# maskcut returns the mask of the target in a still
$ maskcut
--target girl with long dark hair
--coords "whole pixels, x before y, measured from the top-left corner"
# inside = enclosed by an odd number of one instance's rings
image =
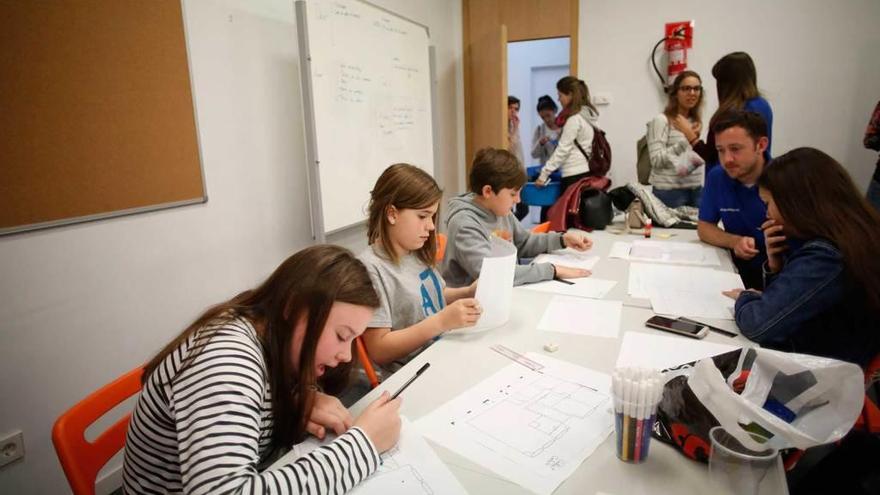
[[[376,471],[380,463],[379,454],[395,445],[400,432],[399,399],[390,402],[387,392],[354,420],[336,398],[322,392],[338,391],[348,376],[352,341],[363,332],[379,302],[365,266],[342,247],[322,245],[304,249],[285,260],[263,284],[207,310],[145,366],[143,389],[132,414],[126,441],[123,478],[125,493],[343,493]],[[339,436],[332,442],[274,471],[264,471],[279,454],[310,434],[323,438],[329,431]]]
[[[798,148],[774,159],[758,179],[759,193],[767,205],[768,219],[763,225],[768,258],[764,268],[765,288],[764,292],[735,290],[726,293],[736,298],[735,319],[744,336],[769,347],[850,361],[864,367],[880,350],[880,257],[876,254],[880,241],[880,215],[859,192],[842,166],[827,154],[812,148]]]

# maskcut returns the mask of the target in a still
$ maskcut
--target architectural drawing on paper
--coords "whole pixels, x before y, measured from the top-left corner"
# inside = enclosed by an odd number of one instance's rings
[[[524,456],[536,458],[570,431],[572,422],[584,421],[608,400],[608,396],[589,387],[544,374],[520,374],[519,382],[501,387],[495,395],[484,400],[480,411],[468,410],[463,421],[470,427]],[[564,461],[554,456],[547,460],[547,467],[555,469],[563,465]]]

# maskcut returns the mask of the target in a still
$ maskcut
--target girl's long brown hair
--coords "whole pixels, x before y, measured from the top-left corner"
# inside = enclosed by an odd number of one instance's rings
[[[597,116],[599,112],[592,103],[589,90],[585,82],[573,76],[565,76],[558,81],[556,86],[558,91],[571,96],[571,103],[565,108],[568,110],[567,115],[571,116],[577,114],[583,106],[590,108]]]
[[[388,209],[392,206],[398,210],[427,208],[437,203],[438,208],[432,218],[436,228],[439,216],[439,201],[442,197],[442,191],[434,179],[428,173],[412,165],[400,163],[389,166],[380,176],[372,190],[369,206],[368,233],[368,243],[372,245],[377,243],[393,263],[399,262],[388,233]],[[428,234],[428,239],[422,247],[414,253],[421,262],[432,267],[436,264],[435,255],[437,250],[436,229]]]
[[[834,159],[820,150],[805,147],[795,149],[774,159],[765,169],[758,181],[758,186],[770,192],[785,223],[800,238],[806,240],[822,238],[832,242],[842,253],[846,271],[851,278],[864,292],[868,306],[880,312],[880,258],[875,250],[880,243],[880,215],[867,201],[857,189],[845,169]]]
[[[713,120],[724,113],[733,110],[742,110],[747,100],[761,96],[757,86],[757,76],[754,62],[746,52],[734,52],[724,56],[716,62],[712,69],[712,74],[716,80],[716,86],[720,105],[713,116]]]
[[[319,245],[304,249],[288,258],[260,285],[208,309],[162,350],[145,367],[144,382],[169,354],[175,351],[191,336],[198,333],[201,346],[191,348],[181,365],[181,370],[190,365],[210,339],[212,326],[241,317],[250,320],[257,329],[267,366],[272,398],[273,426],[273,446],[279,449],[304,439],[306,424],[313,406],[316,387],[339,388],[347,378],[351,363],[342,363],[320,380],[316,380],[314,359],[317,345],[334,302],[343,302],[371,308],[378,307],[379,301],[365,266],[349,251],[339,246]],[[306,319],[305,333],[299,354],[299,369],[294,371],[292,364],[291,345],[294,327],[301,317]]]
[[[664,114],[670,119],[674,119],[678,114],[678,93],[684,79],[688,77],[693,77],[700,81],[700,85],[702,85],[701,77],[695,71],[687,70],[677,75],[672,85],[669,90],[669,96],[667,104],[664,110]],[[701,88],[697,103],[694,108],[690,109],[687,117],[696,122],[701,122],[701,110],[704,96],[704,92]]]

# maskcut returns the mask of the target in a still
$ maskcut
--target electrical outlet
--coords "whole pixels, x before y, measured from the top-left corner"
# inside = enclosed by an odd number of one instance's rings
[[[24,449],[23,432],[19,430],[0,438],[0,467],[2,467],[23,458],[25,453]]]

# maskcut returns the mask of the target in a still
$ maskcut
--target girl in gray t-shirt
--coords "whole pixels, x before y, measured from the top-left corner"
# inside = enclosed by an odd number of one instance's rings
[[[417,167],[406,164],[396,164],[387,168],[379,178],[371,193],[368,234],[369,247],[358,256],[367,267],[380,299],[380,304],[363,337],[370,359],[392,373],[448,330],[475,325],[482,310],[474,297],[476,282],[464,288],[448,288],[436,267],[438,244],[435,228],[442,191],[431,176]]]

